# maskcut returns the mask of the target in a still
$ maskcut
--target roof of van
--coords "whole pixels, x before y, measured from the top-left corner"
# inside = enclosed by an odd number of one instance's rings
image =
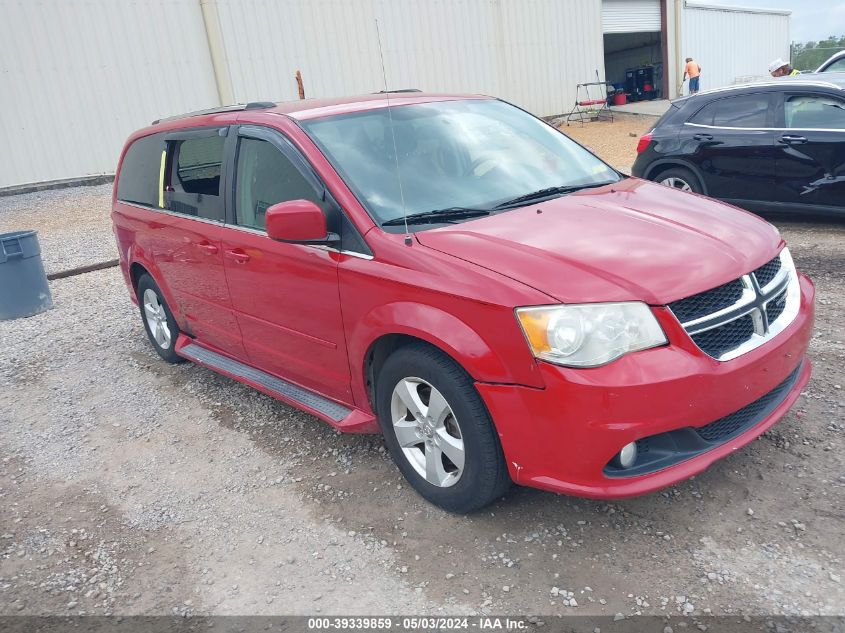
[[[188,119],[193,117],[242,111],[259,110],[263,112],[281,114],[300,120],[310,119],[386,107],[445,101],[471,99],[487,99],[491,97],[475,94],[453,94],[429,93],[413,90],[404,90],[363,95],[316,99],[310,99],[282,102],[268,102],[260,101],[209,109],[161,119],[154,121],[153,125],[164,122]]]

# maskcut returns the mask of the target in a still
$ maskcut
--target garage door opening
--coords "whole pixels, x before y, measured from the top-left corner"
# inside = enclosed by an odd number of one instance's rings
[[[652,32],[614,33],[604,34],[604,59],[606,80],[614,85],[615,90],[623,90],[628,102],[663,98],[662,82],[664,73],[663,54],[660,31]]]
[[[602,0],[602,21],[605,75],[606,81],[612,84],[616,103],[657,100],[667,98],[666,63],[667,58],[665,0]]]

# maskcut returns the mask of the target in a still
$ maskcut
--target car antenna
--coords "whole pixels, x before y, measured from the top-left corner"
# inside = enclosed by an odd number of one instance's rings
[[[395,133],[392,118],[390,99],[390,92],[388,88],[384,59],[381,42],[378,19],[376,17],[375,22],[377,37],[378,47],[382,71],[385,97],[387,101],[387,109],[394,153],[397,181],[398,181],[405,231],[405,244],[411,246],[413,242],[408,228],[406,208],[399,161]]]

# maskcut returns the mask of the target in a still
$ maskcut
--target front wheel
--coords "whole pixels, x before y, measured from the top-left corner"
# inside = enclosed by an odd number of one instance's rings
[[[484,404],[466,372],[451,359],[438,350],[425,345],[414,345],[397,350],[384,363],[377,382],[377,407],[379,421],[392,457],[407,480],[424,498],[450,512],[465,513],[480,509],[505,493],[511,483],[497,433]]]
[[[699,180],[692,171],[680,167],[675,168],[671,168],[659,174],[654,180],[660,184],[686,192],[703,193],[703,188]]]

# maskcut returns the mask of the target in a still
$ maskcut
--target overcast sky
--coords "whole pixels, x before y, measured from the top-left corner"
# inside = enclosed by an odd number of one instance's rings
[[[845,0],[714,0],[714,4],[731,5],[791,10],[791,39],[798,42],[817,41],[832,35],[845,35]]]

